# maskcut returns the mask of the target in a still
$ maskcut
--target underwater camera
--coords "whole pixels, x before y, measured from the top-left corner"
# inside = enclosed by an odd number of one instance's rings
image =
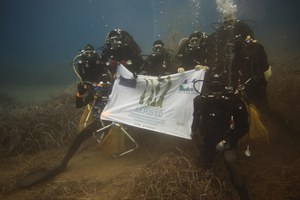
[[[100,83],[94,86],[93,85],[92,91],[94,95],[99,96],[108,96],[110,94],[112,87],[110,82],[100,82]]]

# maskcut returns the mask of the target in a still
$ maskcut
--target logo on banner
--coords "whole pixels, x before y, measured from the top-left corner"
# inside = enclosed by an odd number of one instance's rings
[[[123,86],[132,88],[136,88],[136,83],[137,85],[136,79],[128,79],[124,78],[121,74],[120,79],[120,80],[119,84]]]
[[[198,94],[195,91],[194,87],[193,86],[193,85],[196,80],[197,79],[194,79],[190,81],[187,79],[185,79],[179,86],[179,93],[189,94],[193,93]]]
[[[145,83],[145,88],[141,96],[140,97],[139,104],[149,106],[162,108],[163,103],[166,95],[170,89],[172,85],[172,81],[170,76],[166,77],[168,78],[161,79],[163,78],[153,79],[146,78],[144,79]],[[166,84],[163,83],[166,81]],[[162,86],[163,84],[163,88]]]

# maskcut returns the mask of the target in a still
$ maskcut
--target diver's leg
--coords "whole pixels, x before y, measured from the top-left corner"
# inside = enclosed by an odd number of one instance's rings
[[[240,165],[238,161],[237,152],[235,148],[230,148],[223,151],[224,160],[225,164],[228,170],[232,181],[237,190],[241,200],[249,200],[248,191],[245,178],[242,172]]]
[[[203,140],[200,156],[199,158],[201,167],[204,169],[208,169],[212,167],[214,161],[216,156],[216,147],[215,149],[216,144],[215,140],[210,138],[204,137]]]
[[[54,167],[46,168],[42,168],[30,173],[16,182],[17,186],[20,187],[30,187],[41,182],[49,179],[53,177],[63,171],[66,167],[68,162],[76,152],[80,146],[83,141],[92,136],[94,131],[98,130],[101,126],[101,123],[97,122],[93,122],[92,124],[80,132],[73,141],[67,152],[65,156],[61,162],[60,165]]]
[[[84,141],[93,135],[93,133],[97,130],[102,127],[101,123],[97,121],[94,121],[94,122],[84,129],[79,133],[77,135],[73,141],[66,154],[61,162],[60,167],[61,165],[61,170],[63,170],[66,168],[67,164],[69,161],[79,148],[83,141]]]

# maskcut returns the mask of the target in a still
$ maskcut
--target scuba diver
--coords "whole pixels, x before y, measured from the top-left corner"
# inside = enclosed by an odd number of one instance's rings
[[[141,69],[141,74],[149,75],[154,76],[159,76],[168,75],[176,72],[173,70],[172,65],[173,55],[171,51],[166,48],[164,42],[161,40],[156,40],[153,44],[153,53],[146,58],[143,65]]]
[[[108,124],[100,119],[101,113],[107,103],[109,94],[111,93],[112,88],[111,77],[108,76],[108,74],[102,74],[101,81],[97,83],[98,82],[90,82],[90,81],[78,83],[78,91],[76,95],[76,107],[79,108],[86,106],[86,110],[89,110],[89,112],[84,112],[82,116],[79,129],[82,129],[76,136],[63,159],[60,165],[60,170],[64,170],[66,167],[69,161],[79,148],[82,142],[94,135],[95,135],[96,131],[102,128]]]
[[[253,102],[255,106],[262,107],[261,104],[267,105],[266,90],[267,83],[271,71],[266,53],[263,46],[254,39],[254,34],[252,29],[249,25],[242,21],[237,19],[232,15],[227,15],[214,33],[210,34],[214,41],[214,55],[215,59],[209,59],[209,66],[214,73],[218,73],[220,74],[225,72],[228,75],[233,76],[231,80],[231,85],[238,85],[239,80],[244,83],[248,81],[246,90],[245,91],[248,100]]]
[[[136,76],[139,71],[139,70],[143,63],[143,60],[141,55],[141,50],[140,48],[131,35],[126,31],[119,29],[114,29],[108,33],[107,37],[106,37],[104,46],[102,48],[102,52],[101,57],[109,68],[113,75],[116,73],[117,68],[118,64],[122,64],[123,65],[128,69]]]
[[[93,50],[94,49],[91,45],[87,45],[84,50],[80,59],[75,57],[73,64],[76,73],[81,80],[76,87],[78,91],[75,97],[76,103],[76,107],[79,108],[86,106],[86,109],[81,118],[79,125],[79,132],[69,148],[69,149],[62,161],[60,167],[63,170],[66,166],[68,162],[71,158],[76,152],[83,141],[92,136],[98,129],[102,128],[105,124],[100,118],[101,113],[107,103],[108,97],[112,89],[112,85],[113,79],[110,72],[104,62],[103,62],[95,51],[91,53],[89,62],[81,59],[86,57],[85,56],[90,51],[87,47]],[[75,69],[74,65],[77,65],[77,70]],[[91,60],[93,58],[96,60]]]
[[[194,69],[195,66],[199,65],[203,65],[203,66],[207,65],[207,61],[209,49],[208,48],[213,45],[209,45],[208,40],[208,35],[199,31],[195,31],[188,37],[190,38],[183,39],[179,45],[179,48],[177,53],[175,57],[175,61],[174,62],[177,69],[180,67],[184,68],[184,70],[189,70]]]
[[[201,136],[202,142],[200,151],[203,159],[202,163],[206,167],[210,166],[218,152],[222,153],[223,158],[230,175],[232,181],[241,199],[249,199],[246,182],[239,164],[237,157],[237,143],[249,130],[249,121],[248,104],[254,103],[257,107],[258,104],[267,104],[266,99],[266,92],[267,80],[266,73],[270,68],[267,60],[267,56],[263,46],[253,39],[254,36],[253,31],[247,24],[237,19],[232,15],[228,15],[224,19],[215,32],[209,35],[211,43],[213,47],[209,53],[213,57],[208,57],[208,64],[210,71],[205,75],[203,93],[194,98],[194,108],[191,138],[197,143]]]
[[[19,181],[17,183],[18,187],[29,187],[53,177],[64,170],[66,168],[69,161],[77,151],[82,143],[87,139],[94,135],[96,131],[104,127],[107,123],[101,120],[100,117],[102,111],[108,100],[108,97],[112,89],[112,78],[109,71],[106,67],[107,67],[101,60],[95,51],[92,45],[88,45],[77,55],[76,55],[73,61],[73,67],[76,73],[81,80],[77,86],[78,93],[75,96],[76,107],[79,108],[86,106],[86,108],[81,118],[79,125],[79,132],[72,142],[67,152],[61,161],[59,165],[49,168],[43,168],[28,175]]]
[[[111,74],[104,62],[103,62],[98,54],[95,50],[93,46],[89,44],[87,44],[84,48],[84,49],[79,52],[75,57],[72,64],[74,71],[80,80],[81,79],[82,81],[99,82],[100,79],[101,81],[101,76],[104,74]]]
[[[223,21],[215,27],[216,31],[212,33],[210,37],[212,38],[214,47],[213,52],[215,58],[210,61],[210,68],[217,73],[221,74],[225,71],[228,71],[228,67],[231,63],[232,59],[231,56],[234,57],[236,52],[240,51],[242,44],[246,39],[249,35],[253,39],[253,32],[250,26],[245,23],[241,21],[236,19],[233,15],[229,15],[224,17]]]
[[[239,139],[243,137],[249,130],[248,114],[247,105],[240,90],[238,94],[231,89],[225,86],[223,77],[217,74],[212,73],[205,76],[204,84],[207,85],[207,93],[202,93],[194,98],[194,107],[191,138],[200,152],[200,163],[205,170],[211,167],[217,154],[221,154],[232,181],[239,195],[241,200],[249,200],[245,178],[242,172],[238,159],[237,146]]]

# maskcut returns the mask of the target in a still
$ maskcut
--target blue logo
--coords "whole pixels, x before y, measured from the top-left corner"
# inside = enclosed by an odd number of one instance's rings
[[[179,88],[179,92],[193,92],[195,91],[193,87],[193,85],[196,80],[194,79],[191,81],[190,81],[187,79],[186,79],[180,84]]]
[[[119,84],[123,86],[132,88],[136,88],[137,83],[136,79],[127,79],[122,76],[120,76],[120,80]]]

